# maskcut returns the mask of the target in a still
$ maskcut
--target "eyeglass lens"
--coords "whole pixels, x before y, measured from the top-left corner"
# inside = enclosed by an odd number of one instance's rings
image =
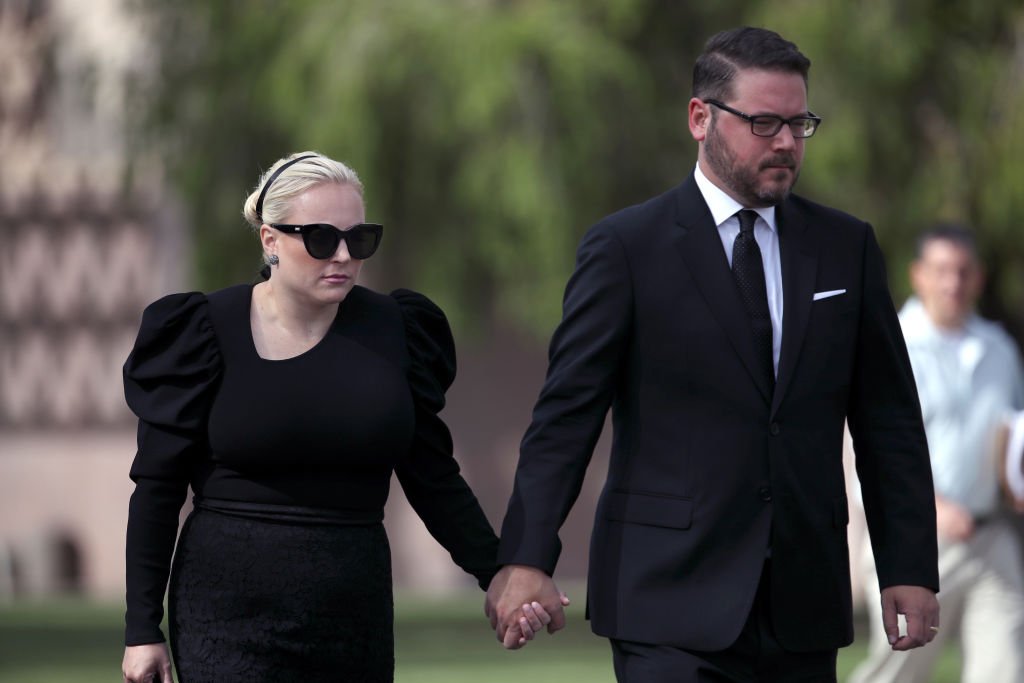
[[[752,130],[754,134],[767,137],[772,137],[778,133],[784,123],[782,119],[771,116],[751,116]],[[788,122],[792,135],[798,138],[809,137],[814,133],[816,126],[816,120],[809,118],[795,118]]]

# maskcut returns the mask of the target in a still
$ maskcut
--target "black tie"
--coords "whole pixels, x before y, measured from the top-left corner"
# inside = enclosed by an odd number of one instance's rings
[[[774,368],[772,338],[772,323],[768,306],[766,284],[761,252],[754,236],[754,229],[757,213],[751,210],[744,209],[737,213],[740,224],[740,231],[733,244],[732,261],[732,270],[741,298],[751,321],[755,350],[758,356],[762,371],[770,387],[774,388]]]

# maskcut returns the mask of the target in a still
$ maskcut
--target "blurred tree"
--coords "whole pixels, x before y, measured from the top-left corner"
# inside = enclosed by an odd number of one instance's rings
[[[985,308],[1020,331],[1024,310],[1024,247],[1014,237],[1015,226],[1024,223],[1024,193],[1017,189],[1024,162],[1024,11],[1018,0],[950,4],[916,0],[726,0],[715,3],[684,3],[673,0],[449,0],[251,1],[135,0],[153,21],[161,70],[155,93],[139,98],[148,111],[142,144],[159,146],[194,215],[199,285],[210,288],[252,277],[259,251],[240,218],[241,203],[262,169],[291,150],[316,149],[352,164],[367,185],[368,216],[387,224],[385,247],[373,270],[379,284],[419,287],[439,300],[457,324],[509,319],[545,338],[558,316],[560,297],[579,235],[600,216],[669,188],[687,175],[696,155],[685,122],[692,61],[712,32],[743,23],[771,26],[798,44],[812,59],[811,107],[826,119],[821,132],[810,142],[800,193],[858,214],[876,225],[890,261],[897,300],[907,292],[903,271],[915,232],[936,218],[963,220],[979,228],[993,283]]]
[[[898,303],[909,291],[904,267],[911,259],[915,234],[937,220],[963,222],[976,229],[991,283],[981,304],[984,313],[1004,321],[1020,340],[1024,331],[1024,244],[1018,237],[1024,222],[1024,5],[1018,0],[991,0],[985,3],[947,3],[930,0],[878,0],[851,4],[842,0],[768,0],[752,20],[769,22],[812,57],[811,106],[827,119],[809,151],[802,191],[822,201],[845,208],[873,222],[889,259],[891,283]]]
[[[315,149],[350,163],[364,177],[369,215],[387,224],[382,281],[421,287],[444,302],[452,318],[485,319],[492,312],[545,334],[559,314],[560,290],[571,268],[576,240],[588,222],[643,195],[669,157],[658,151],[665,142],[643,132],[667,119],[656,112],[667,101],[679,108],[679,93],[659,97],[641,59],[633,53],[648,3],[639,0],[499,1],[366,0],[350,2],[207,2],[200,0],[142,0],[155,25],[162,70],[144,142],[165,141],[174,176],[195,214],[199,284],[210,288],[252,276],[258,251],[246,238],[239,215],[243,199],[261,169],[292,150]],[[674,159],[661,187],[682,175]],[[678,110],[675,148],[685,148]]]

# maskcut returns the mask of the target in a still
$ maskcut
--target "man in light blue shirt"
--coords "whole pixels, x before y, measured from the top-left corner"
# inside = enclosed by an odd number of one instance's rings
[[[903,307],[899,315],[920,397],[934,477],[939,543],[940,601],[943,621],[937,644],[959,633],[964,657],[963,683],[1019,683],[1024,680],[1024,572],[1018,538],[1002,511],[999,483],[999,460],[996,444],[999,427],[1008,414],[1024,405],[1024,373],[1017,345],[1000,326],[977,315],[974,309],[985,280],[971,233],[960,226],[940,225],[928,231],[919,240],[910,278],[915,294]],[[881,632],[872,634],[871,654],[851,678],[851,683],[928,683],[941,646],[893,654]],[[877,589],[872,593],[873,572],[867,572],[869,607],[877,612]]]

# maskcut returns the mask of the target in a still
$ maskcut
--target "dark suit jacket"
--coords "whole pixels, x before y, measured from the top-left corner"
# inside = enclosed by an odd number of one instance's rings
[[[793,195],[777,208],[784,296],[782,347],[775,391],[759,378],[750,328],[715,224],[692,175],[677,189],[603,219],[585,235],[565,294],[563,319],[551,341],[548,375],[523,442],[513,493],[503,526],[499,563],[532,565],[552,574],[561,549],[557,532],[576,498],[608,409],[612,406],[614,434],[607,481],[598,504],[591,545],[587,609],[595,632],[608,637],[703,650],[723,650],[736,639],[749,613],[769,546],[772,564],[770,601],[778,640],[791,651],[821,650],[849,644],[853,639],[847,539],[848,516],[842,462],[843,421],[848,418],[881,585],[911,584],[938,589],[935,514],[930,465],[913,376],[887,285],[882,255],[868,223]],[[842,289],[846,293],[813,302],[814,293]]]

